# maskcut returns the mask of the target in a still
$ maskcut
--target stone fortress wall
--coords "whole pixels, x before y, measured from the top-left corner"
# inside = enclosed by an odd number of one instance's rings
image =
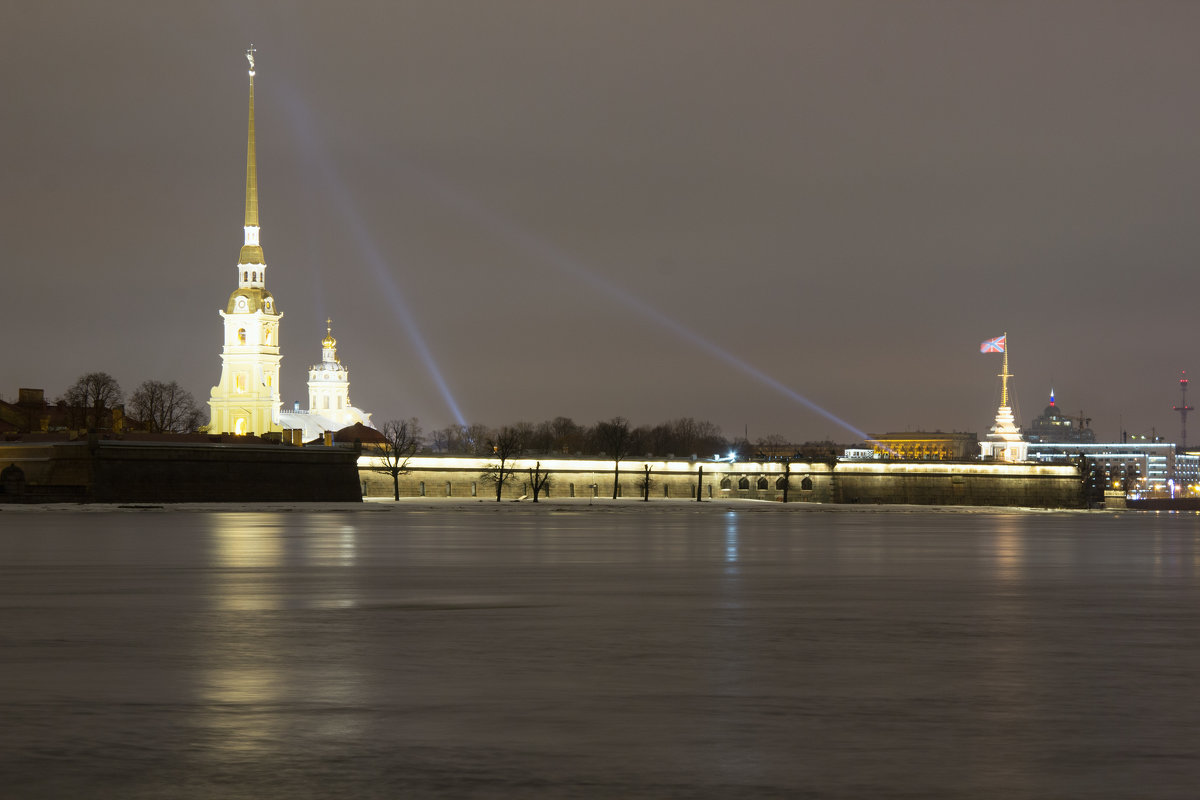
[[[1079,508],[1085,505],[1081,475],[1075,466],[979,462],[913,461],[813,463],[688,461],[631,458],[620,463],[618,497],[641,499],[645,464],[651,468],[649,499],[694,499],[699,485],[702,500],[734,498],[783,501],[783,478],[788,477],[788,502],[1023,506],[1049,508]],[[399,476],[400,497],[495,499],[495,486],[481,477],[493,460],[473,457],[419,456],[408,461],[409,472]],[[538,463],[551,474],[548,496],[554,498],[613,497],[614,462],[591,458],[523,458],[515,460],[515,472],[502,491],[503,500],[532,497],[530,470]],[[367,454],[359,459],[359,477],[365,497],[392,497],[393,477],[375,470],[380,460]]]

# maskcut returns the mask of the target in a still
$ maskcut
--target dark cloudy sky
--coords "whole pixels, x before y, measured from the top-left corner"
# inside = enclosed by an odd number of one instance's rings
[[[586,424],[618,414],[644,424],[684,415],[714,420],[729,435],[856,438],[790,392],[867,432],[918,429],[986,431],[997,406],[1000,357],[979,355],[979,341],[1009,331],[1020,422],[1039,414],[1052,382],[1065,409],[1086,412],[1102,437],[1154,429],[1176,438],[1179,369],[1200,370],[1196,309],[1200,279],[1200,4],[1188,2],[726,2],[605,2],[249,3],[10,3],[0,33],[3,98],[0,262],[3,266],[4,399],[31,385],[57,397],[81,372],[108,370],[129,390],[145,378],[177,379],[204,402],[219,376],[222,309],[232,288],[242,234],[248,42],[258,47],[257,121],[262,240],[282,320],[284,402],[306,400],[305,381],[330,315],[356,403],[380,420],[417,415],[428,428],[456,421],[449,395],[465,420],[493,424],[566,415]],[[445,385],[428,368],[414,330]]]

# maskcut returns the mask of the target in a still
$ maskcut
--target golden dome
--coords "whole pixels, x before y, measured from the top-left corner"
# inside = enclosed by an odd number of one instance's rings
[[[336,345],[336,339],[331,336],[331,319],[327,319],[327,336],[322,341],[322,347],[326,349],[333,349]]]
[[[272,294],[267,290],[255,287],[244,287],[236,290],[231,294],[226,309],[226,313],[252,313],[262,310],[265,314],[278,315],[279,313],[275,307]]]

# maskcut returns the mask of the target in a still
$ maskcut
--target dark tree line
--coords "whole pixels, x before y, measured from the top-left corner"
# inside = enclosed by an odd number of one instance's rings
[[[140,384],[126,400],[124,392],[115,378],[106,372],[92,372],[82,376],[59,398],[58,403],[65,413],[66,423],[69,428],[85,428],[99,430],[113,429],[119,411],[127,424],[154,433],[184,433],[198,431],[205,415],[193,396],[174,381],[147,380]]]
[[[491,456],[498,436],[503,432],[520,442],[520,452],[515,455],[534,456],[572,455],[601,456],[618,461],[643,456],[688,458],[694,455],[704,458],[727,454],[730,444],[715,424],[686,417],[650,426],[634,427],[620,416],[588,426],[579,424],[567,417],[557,417],[541,423],[521,422],[495,429],[480,425],[454,425],[430,432],[428,447],[432,452],[453,455]]]

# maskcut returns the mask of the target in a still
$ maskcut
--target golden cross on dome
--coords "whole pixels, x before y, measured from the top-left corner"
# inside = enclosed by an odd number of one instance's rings
[[[249,62],[251,72],[255,69],[255,54],[256,50],[252,42],[250,48],[246,52],[246,56]]]

